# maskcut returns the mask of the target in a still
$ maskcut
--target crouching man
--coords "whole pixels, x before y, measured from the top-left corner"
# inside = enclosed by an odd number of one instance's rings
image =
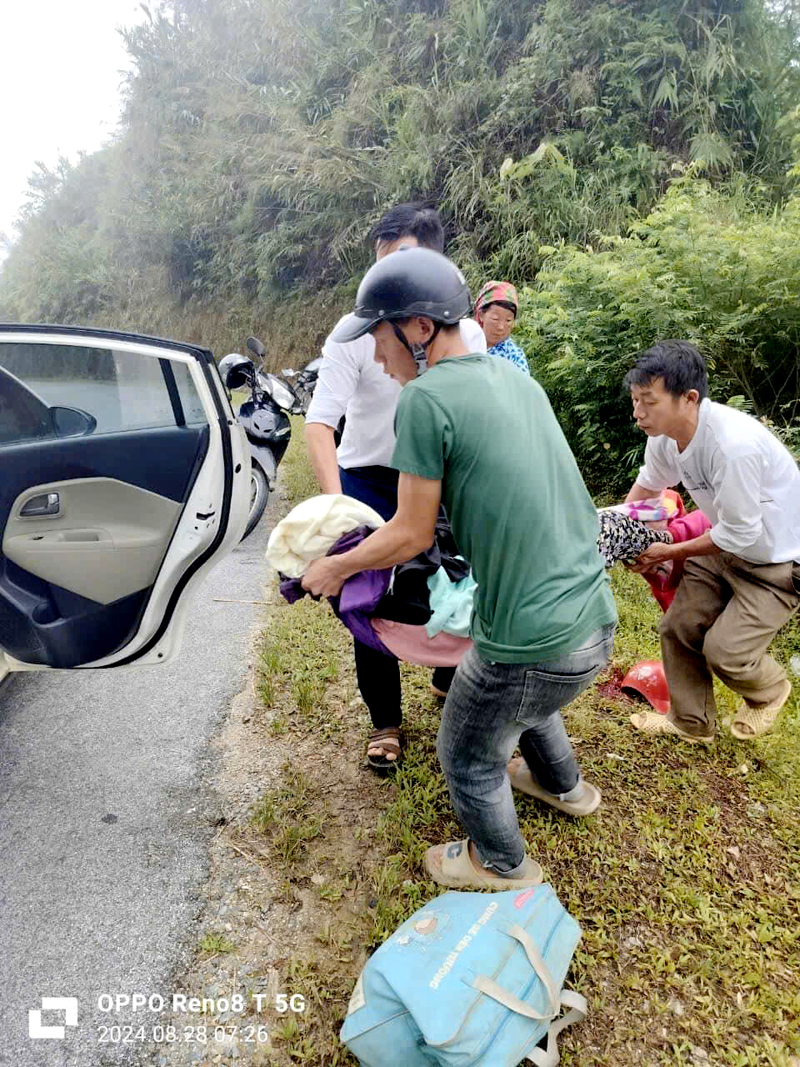
[[[366,274],[358,291],[355,314],[338,326],[333,340],[349,341],[369,331],[375,339],[375,358],[388,375],[404,385],[395,417],[396,444],[391,463],[399,471],[398,508],[391,520],[351,552],[314,562],[302,582],[313,594],[335,595],[350,574],[406,561],[432,544],[440,500],[444,501],[458,548],[470,563],[478,586],[471,628],[474,647],[460,662],[443,710],[437,748],[455,808],[469,838],[428,849],[425,868],[438,883],[452,887],[503,888],[536,885],[543,877],[539,864],[527,856],[513,802],[512,785],[571,815],[588,815],[600,803],[600,792],[582,779],[560,713],[608,663],[617,616],[597,546],[598,516],[542,388],[503,360],[469,352],[456,325],[470,310],[470,297],[462,275],[444,256],[420,248],[388,254]],[[524,758],[506,766],[518,743]]]
[[[662,655],[671,701],[670,714],[640,713],[630,717],[635,728],[651,734],[670,734],[691,741],[712,742],[716,717],[712,672],[742,698],[731,724],[732,735],[746,741],[769,731],[790,696],[791,686],[783,669],[765,650],[800,604],[800,470],[788,451],[756,418],[707,399],[707,370],[702,355],[689,343],[669,339],[642,352],[624,380],[632,396],[634,419],[648,437],[643,464],[627,500],[644,499],[680,482],[713,525],[701,537],[675,544],[654,543],[639,557],[637,570],[667,559],[686,560],[683,577],[660,627]]]

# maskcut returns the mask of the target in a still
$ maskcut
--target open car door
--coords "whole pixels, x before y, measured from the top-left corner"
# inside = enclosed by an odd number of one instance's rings
[[[210,352],[199,347],[128,334],[80,328],[0,325],[0,648],[12,669],[110,667],[133,663],[167,662],[179,646],[189,595],[207,572],[239,541],[246,522],[250,490],[250,462],[244,434],[234,417]]]

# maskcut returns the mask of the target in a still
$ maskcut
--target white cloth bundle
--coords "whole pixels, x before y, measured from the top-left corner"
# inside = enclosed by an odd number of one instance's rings
[[[325,555],[330,547],[346,532],[365,524],[378,529],[385,521],[374,509],[355,499],[341,494],[324,494],[312,497],[298,504],[273,530],[269,538],[266,554],[267,561],[282,574],[292,578],[301,578],[310,562]]]

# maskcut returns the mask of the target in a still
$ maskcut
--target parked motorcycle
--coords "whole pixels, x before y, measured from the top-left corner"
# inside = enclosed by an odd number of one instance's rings
[[[293,390],[302,408],[302,414],[306,414],[308,410],[318,378],[319,370],[322,364],[322,357],[317,357],[311,360],[303,370],[298,372],[291,369],[284,369],[280,372],[283,378],[291,382]]]
[[[291,435],[291,427],[288,414],[306,414],[316,382],[320,360],[313,360],[301,373],[286,369],[282,378],[263,370],[263,360],[266,350],[262,342],[254,337],[247,337],[247,347],[259,361],[257,367],[252,359],[236,352],[223,357],[219,365],[219,372],[226,387],[231,391],[244,388],[250,388],[251,397],[241,405],[237,418],[245,430],[251,453],[251,493],[250,512],[242,540],[252,532],[266,509],[270,491],[274,489],[278,466],[287,448]],[[291,384],[284,378],[292,378],[296,384]]]

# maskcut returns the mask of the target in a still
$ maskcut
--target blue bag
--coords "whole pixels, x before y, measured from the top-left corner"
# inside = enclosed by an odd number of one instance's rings
[[[478,1067],[517,1067],[526,1057],[540,1067],[554,1067],[559,1061],[556,1037],[564,1027],[586,1017],[585,998],[561,988],[581,932],[578,924],[561,905],[551,886],[544,884],[534,888],[491,893],[448,892],[428,903],[398,928],[367,962],[354,989],[340,1037],[364,1067]],[[545,1048],[536,1047],[546,1037]],[[558,1019],[563,1007],[568,1013]]]

